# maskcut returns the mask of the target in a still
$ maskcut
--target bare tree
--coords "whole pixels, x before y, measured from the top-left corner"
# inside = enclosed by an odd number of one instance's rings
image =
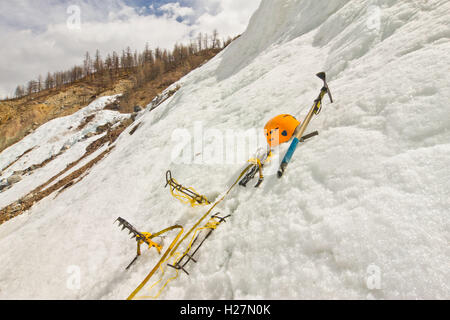
[[[84,76],[89,76],[91,74],[92,66],[92,60],[91,60],[89,52],[86,52],[83,64],[83,68]]]
[[[54,80],[52,75],[49,71],[47,74],[47,76],[45,82],[45,89],[52,89],[54,85]]]
[[[97,49],[96,51],[95,58],[93,66],[96,73],[101,74],[103,71],[103,62],[100,53],[101,52]]]
[[[218,38],[219,35],[217,29],[214,29],[213,33],[211,37],[212,45],[212,49],[216,49],[215,48],[220,46],[220,42]]]
[[[197,37],[197,42],[198,50],[201,51],[202,51],[203,47],[202,48],[203,44],[203,36],[201,32],[200,32]]]
[[[37,87],[36,88],[37,92],[39,92],[43,90],[43,80],[42,75],[40,75],[38,76],[37,85],[36,83]]]
[[[112,59],[112,63],[113,69],[115,74],[119,73],[120,63],[120,59],[118,54],[114,51],[113,52]]]
[[[207,33],[206,32],[203,38],[203,46],[204,50],[207,50],[209,47],[209,37]]]
[[[20,98],[24,96],[25,94],[25,88],[24,90],[23,86],[19,85],[19,87],[18,85],[15,91],[15,96],[16,98]]]
[[[104,66],[107,71],[111,71],[113,68],[113,62],[112,58],[110,54],[108,54],[105,60]]]
[[[126,68],[129,69],[133,67],[133,54],[132,56],[131,48],[128,46],[126,50]]]
[[[35,93],[36,89],[36,81],[32,80],[27,83],[27,87],[26,91],[27,95],[31,95],[31,94]]]
[[[149,49],[149,45],[147,42],[145,47],[144,54],[144,63],[148,63],[150,64],[154,63],[154,59],[152,50]]]

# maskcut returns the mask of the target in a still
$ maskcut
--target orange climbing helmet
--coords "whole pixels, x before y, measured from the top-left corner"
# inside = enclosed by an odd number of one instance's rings
[[[301,123],[294,117],[290,115],[286,114],[282,114],[272,119],[266,124],[265,128],[265,132],[268,144],[272,147],[275,147],[282,143],[288,142],[292,137],[296,129]]]

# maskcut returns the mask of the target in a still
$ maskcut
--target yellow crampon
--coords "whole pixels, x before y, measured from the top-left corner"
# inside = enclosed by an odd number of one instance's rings
[[[189,204],[193,207],[201,205],[206,205],[211,204],[206,197],[197,193],[195,189],[191,187],[187,188],[178,183],[172,176],[170,170],[166,172],[166,188],[169,184],[171,194],[177,199],[181,201],[182,203]]]
[[[123,230],[127,229],[132,236],[131,239],[135,238],[137,245],[137,255],[132,261],[126,268],[127,271],[131,267],[141,254],[141,245],[145,243],[148,245],[148,249],[155,247],[160,255],[163,247],[163,246],[157,243],[152,240],[154,238],[159,237],[163,234],[176,228],[178,228],[181,226],[176,226],[169,228],[163,230],[159,232],[154,234],[145,232],[139,232],[136,228],[123,218],[119,217],[116,221],[119,221],[119,226],[121,226]]]
[[[198,247],[195,251],[190,257],[189,252],[191,251],[193,243],[195,242],[199,232],[206,229],[215,230],[226,219],[214,216],[202,227],[200,227],[195,230],[191,239],[184,253],[176,252],[172,253],[167,259],[163,261],[159,264],[159,268],[161,272],[161,276],[155,283],[150,286],[148,290],[150,291],[159,284],[163,280],[166,270],[163,266],[166,263],[172,258],[174,258],[173,263],[168,265],[176,270],[176,274],[172,277],[166,280],[166,281],[154,296],[142,296],[137,299],[158,299],[165,287],[172,281],[178,278],[180,269],[188,273],[183,267],[190,261],[185,262],[183,266],[179,266],[180,262],[182,261],[185,256],[189,256],[189,258],[193,260],[192,256],[195,254],[198,249]]]
[[[150,233],[142,232],[141,235],[144,236],[144,239],[137,238],[137,255],[140,255],[141,253],[140,246],[145,243],[148,245],[148,249],[150,250],[153,247],[155,247],[160,255],[163,247],[159,244],[151,240],[154,236]]]
[[[164,253],[159,261],[150,272],[147,276],[133,292],[129,296],[126,300],[133,300],[136,296],[147,283],[158,269],[161,269],[163,274],[164,272],[163,263],[170,259],[179,255],[177,251],[178,247],[185,241],[188,236],[194,232],[192,239],[195,239],[196,233],[201,223],[211,212],[216,206],[220,204],[238,183],[240,180],[253,165],[249,165],[242,171],[237,179],[221,198],[220,197],[181,239],[181,237],[184,232],[183,227],[178,225],[164,230],[152,236],[154,237],[171,230],[180,229],[178,234],[169,247]],[[168,279],[164,285],[159,291],[155,297],[139,297],[140,299],[151,298],[157,298],[168,283],[169,282],[178,277],[178,269],[176,276]],[[180,261],[190,250],[194,240],[191,240],[190,244],[180,259],[175,259],[175,263]],[[217,228],[218,224],[217,222],[208,221],[204,228],[209,224],[209,228]],[[166,176],[168,184],[172,177],[171,176],[170,171],[168,171]],[[162,280],[162,276],[152,287],[152,288]]]
[[[144,286],[158,269],[159,268],[163,269],[162,268],[162,264],[172,256],[167,257],[179,239],[183,233],[184,232],[184,228],[183,227],[179,225],[175,225],[175,226],[170,227],[163,230],[152,236],[156,237],[167,232],[177,229],[181,229],[180,230],[177,235],[172,242],[159,261],[150,272],[147,276],[142,282],[130,295],[127,299],[128,300],[132,300],[136,295]],[[141,297],[144,298],[146,297]]]

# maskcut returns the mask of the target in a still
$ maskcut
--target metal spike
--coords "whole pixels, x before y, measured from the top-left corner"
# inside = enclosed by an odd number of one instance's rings
[[[185,267],[182,267],[178,264],[174,265],[168,264],[167,265],[177,270],[182,270],[188,275],[190,274],[183,268]]]
[[[232,216],[230,215],[228,215],[224,217],[221,217],[219,216],[220,212],[219,212],[215,214],[210,218],[215,218],[219,219],[219,222],[227,222],[226,219]]]
[[[139,256],[138,254],[126,268],[127,271],[134,263],[138,258]]]
[[[189,257],[188,263],[191,259],[194,263],[198,263],[197,262],[191,255],[187,254],[185,255]]]

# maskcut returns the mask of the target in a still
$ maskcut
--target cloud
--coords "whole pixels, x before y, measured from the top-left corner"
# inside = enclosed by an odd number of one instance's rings
[[[256,9],[261,0],[248,0],[244,2],[240,0],[207,0],[165,1],[154,6],[154,12],[143,11],[142,3],[146,2],[146,9],[153,5],[148,1],[140,0],[139,5],[132,6],[133,1],[113,0],[108,1],[80,0],[76,1],[60,0],[42,0],[38,1],[26,0],[0,1],[0,62],[0,96],[12,96],[17,85],[36,78],[40,74],[68,69],[74,65],[81,64],[85,51],[94,53],[97,48],[104,55],[113,51],[120,51],[128,46],[137,50],[142,50],[147,42],[152,47],[172,48],[176,42],[186,43],[199,32],[210,32],[217,28],[221,37],[234,36],[244,31],[251,15]],[[67,8],[74,4],[80,8],[80,28],[71,28],[73,12],[68,13]]]
[[[259,0],[249,0],[245,1],[235,0],[196,0],[195,4],[197,8],[206,8],[205,12],[199,16],[194,24],[194,29],[200,31],[209,32],[214,29],[217,29],[222,36],[235,36],[245,31],[252,13],[256,10],[260,2]]]
[[[158,8],[163,11],[167,14],[167,18],[182,18],[192,16],[194,15],[194,10],[190,7],[183,7],[178,3],[168,3]]]

